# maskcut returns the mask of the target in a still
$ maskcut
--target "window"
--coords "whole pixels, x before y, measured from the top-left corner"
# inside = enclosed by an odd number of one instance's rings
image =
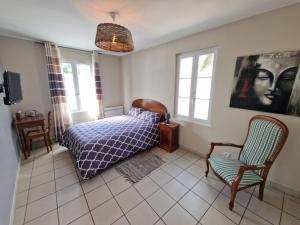
[[[215,65],[216,49],[206,49],[199,51],[185,54],[181,54],[177,56],[177,82],[176,107],[175,111],[176,113],[176,117],[190,120],[203,122],[208,123],[210,122],[211,89]]]
[[[72,112],[81,111],[89,111],[90,104],[89,99],[91,99],[93,88],[94,88],[90,65],[84,64],[66,63],[62,63],[64,80],[65,82],[65,87],[67,94],[67,100],[69,105]]]

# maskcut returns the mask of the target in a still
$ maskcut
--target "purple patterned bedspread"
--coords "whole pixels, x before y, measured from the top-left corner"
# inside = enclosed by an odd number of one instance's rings
[[[123,115],[80,124],[74,125],[67,129],[64,133],[60,142],[60,145],[67,147],[76,158],[77,167],[79,168],[82,178],[86,180],[91,178],[101,171],[113,164],[140,151],[151,148],[159,143],[159,123],[154,123],[136,118],[131,116]]]

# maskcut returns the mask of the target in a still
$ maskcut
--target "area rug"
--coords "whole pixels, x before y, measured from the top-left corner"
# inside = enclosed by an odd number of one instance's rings
[[[122,175],[122,176],[132,183],[135,183],[139,181],[144,177],[151,173],[154,170],[158,168],[165,163],[160,157],[156,155],[149,151],[147,151],[138,154],[124,161],[114,168]]]

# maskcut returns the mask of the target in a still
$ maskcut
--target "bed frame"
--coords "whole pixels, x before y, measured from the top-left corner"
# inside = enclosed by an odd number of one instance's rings
[[[168,111],[166,107],[161,103],[157,101],[149,99],[137,99],[132,102],[132,106],[135,107],[143,108],[143,109],[154,112],[157,112],[161,114],[161,117],[160,122],[166,121],[165,120],[165,113],[169,112]]]

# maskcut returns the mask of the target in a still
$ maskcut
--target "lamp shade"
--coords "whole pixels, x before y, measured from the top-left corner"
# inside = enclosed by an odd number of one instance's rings
[[[105,50],[117,52],[129,52],[134,50],[133,42],[131,32],[126,28],[120,25],[112,23],[102,23],[97,26],[97,31],[95,41],[95,45],[100,48]]]

